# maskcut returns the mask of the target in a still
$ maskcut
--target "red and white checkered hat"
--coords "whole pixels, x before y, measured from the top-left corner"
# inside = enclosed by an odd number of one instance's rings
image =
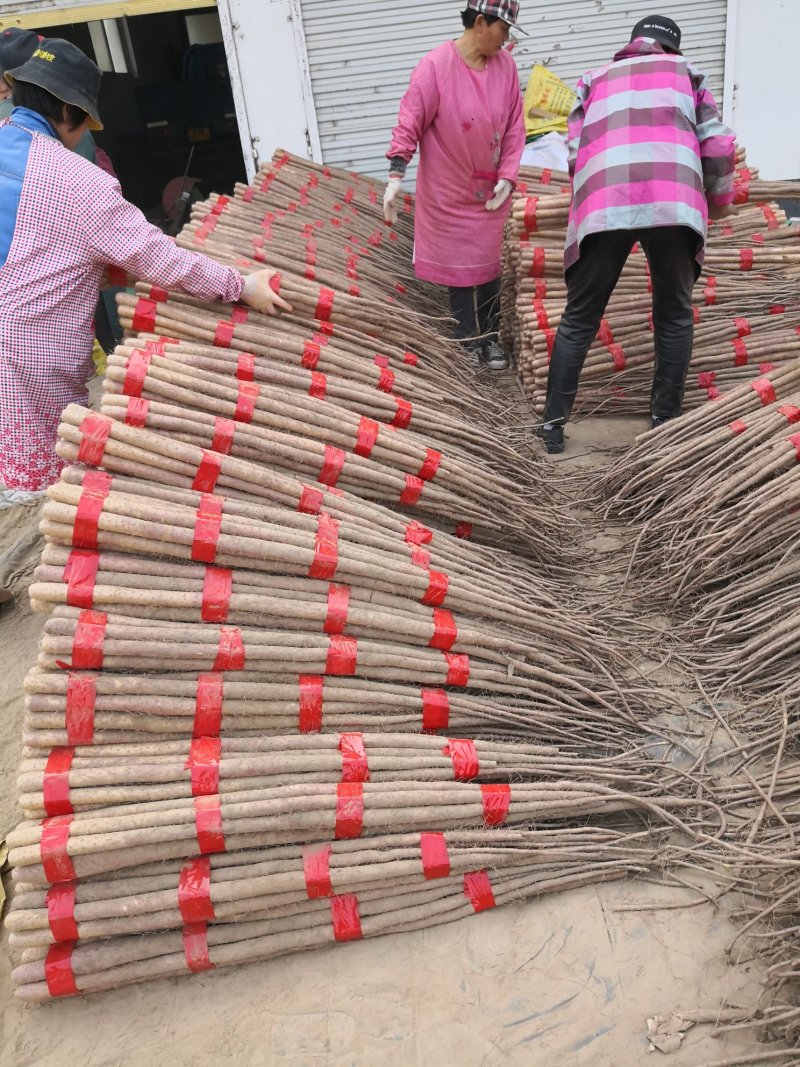
[[[527,33],[517,23],[520,5],[519,0],[468,0],[467,8],[481,14],[496,17],[523,33]]]

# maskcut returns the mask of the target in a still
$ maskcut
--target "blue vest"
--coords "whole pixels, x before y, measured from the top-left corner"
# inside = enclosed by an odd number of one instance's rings
[[[40,133],[55,138],[54,130],[48,121],[36,111],[16,106],[11,113],[11,121],[17,125],[7,125],[0,127],[0,267],[5,265],[12,244],[33,133]]]

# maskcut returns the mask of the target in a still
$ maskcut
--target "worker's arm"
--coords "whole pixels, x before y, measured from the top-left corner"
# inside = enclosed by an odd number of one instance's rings
[[[509,115],[501,145],[501,156],[498,168],[498,179],[510,181],[513,186],[517,182],[522,154],[525,144],[526,135],[523,114],[523,107],[522,96],[516,64],[511,60],[511,66],[513,70],[512,85],[509,103]]]
[[[690,67],[690,74],[692,79],[696,117],[696,135],[699,143],[705,193],[710,209],[720,209],[732,204],[734,196],[735,152],[735,134],[721,121],[715,100],[708,87],[707,78],[700,72]]]
[[[434,64],[425,57],[413,72],[408,89],[401,100],[397,125],[393,131],[390,147],[386,156],[391,162],[391,173],[403,176],[406,167],[415,154],[420,140],[435,118],[439,107],[439,93]]]
[[[568,118],[568,139],[567,143],[568,155],[568,167],[570,178],[574,179],[577,156],[580,144],[585,116],[585,105],[588,94],[588,88],[582,77],[578,83],[576,101]]]

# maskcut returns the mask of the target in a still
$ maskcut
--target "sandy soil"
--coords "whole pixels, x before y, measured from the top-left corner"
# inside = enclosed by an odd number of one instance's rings
[[[661,1053],[647,1054],[646,1018],[682,1009],[715,1008],[725,1001],[751,1005],[758,997],[758,970],[727,966],[723,953],[734,932],[723,906],[674,907],[690,899],[645,883],[620,883],[579,890],[525,905],[506,907],[448,927],[344,946],[226,972],[126,989],[105,996],[29,1008],[12,1000],[5,935],[0,970],[2,1009],[0,1064],[18,1067],[119,1067],[131,1065],[211,1067],[216,1064],[357,1067],[430,1064],[488,1067],[509,1064],[534,1067],[632,1067],[661,1061]],[[14,785],[21,742],[22,709],[21,680],[34,659],[42,622],[23,601],[0,608],[0,834],[14,823]],[[589,420],[572,428],[564,465],[593,465],[604,461],[603,450],[620,446],[644,425],[636,420]],[[713,1039],[707,1026],[689,1031],[681,1049],[664,1060],[675,1067],[693,1067],[728,1056],[749,1054],[756,1046],[748,1034]],[[10,535],[0,519],[0,552]]]

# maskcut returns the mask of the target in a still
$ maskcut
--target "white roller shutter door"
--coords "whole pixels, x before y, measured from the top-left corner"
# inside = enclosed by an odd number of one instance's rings
[[[300,0],[314,101],[324,162],[383,177],[386,172],[385,156],[401,99],[414,66],[431,49],[460,33],[459,0],[409,0],[405,3],[384,3],[374,0]],[[515,51],[524,90],[533,64],[542,62],[573,86],[583,71],[605,63],[624,45],[635,22],[659,8],[657,3],[625,0],[522,0],[521,20],[531,37],[521,37]],[[668,14],[682,27],[684,50],[691,61],[708,73],[715,96],[721,105],[727,0],[671,0]]]

